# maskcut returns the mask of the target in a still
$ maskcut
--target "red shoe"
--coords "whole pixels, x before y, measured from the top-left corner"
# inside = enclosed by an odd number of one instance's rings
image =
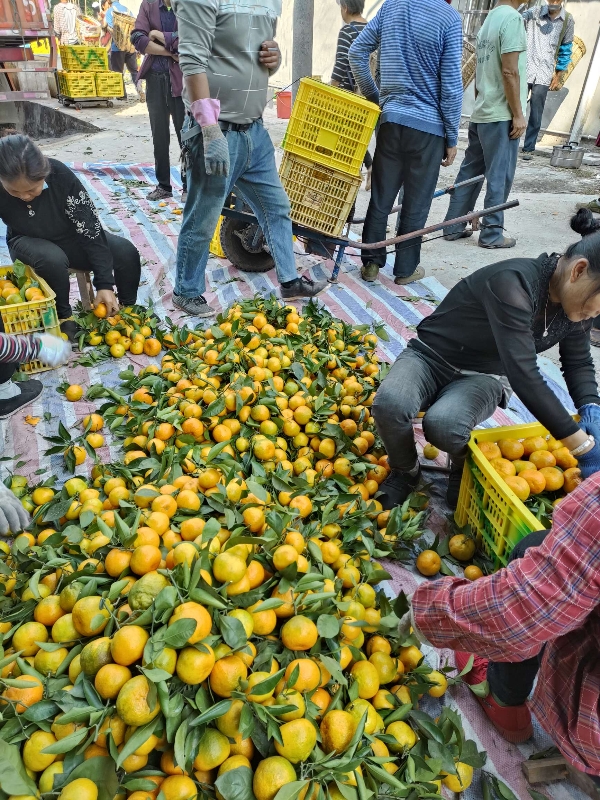
[[[487,697],[475,696],[490,721],[506,740],[516,744],[525,742],[533,736],[533,727],[529,708],[524,704],[516,706],[500,706],[490,693]],[[487,669],[489,660],[475,655],[472,669],[462,679],[472,687],[482,683],[487,679]],[[455,663],[459,673],[463,670],[472,655],[468,653],[455,651]]]

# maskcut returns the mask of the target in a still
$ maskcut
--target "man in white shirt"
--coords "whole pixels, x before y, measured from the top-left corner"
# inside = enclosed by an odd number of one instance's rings
[[[53,22],[55,33],[59,39],[61,45],[77,44],[78,40],[76,29],[76,19],[80,12],[79,6],[69,0],[61,0],[54,8],[53,15]]]

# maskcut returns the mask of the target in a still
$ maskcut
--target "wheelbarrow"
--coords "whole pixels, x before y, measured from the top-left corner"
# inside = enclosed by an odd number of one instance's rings
[[[232,264],[242,272],[253,273],[267,272],[274,267],[274,261],[270,253],[263,233],[256,218],[239,197],[231,194],[222,212],[224,218],[220,233],[221,246],[225,255]],[[520,202],[513,200],[500,205],[472,212],[464,216],[432,225],[419,230],[383,241],[367,244],[349,239],[348,236],[334,237],[293,222],[293,232],[296,237],[320,244],[323,249],[323,255],[334,260],[332,275],[328,279],[330,283],[337,283],[340,270],[347,249],[376,249],[391,246],[436,232],[450,226],[470,222],[491,214],[517,207]],[[480,182],[485,177],[479,176],[463,183],[450,186],[436,192],[434,198],[451,193],[459,186]],[[350,225],[365,222],[359,218],[348,222],[348,231]],[[397,212],[401,206],[395,206],[389,214]]]

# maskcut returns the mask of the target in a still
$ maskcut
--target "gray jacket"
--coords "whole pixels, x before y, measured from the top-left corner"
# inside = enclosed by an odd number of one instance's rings
[[[267,102],[269,71],[259,63],[258,56],[262,42],[274,39],[277,19],[281,12],[282,0],[173,0],[173,7],[178,20],[180,64],[184,77],[205,72],[209,82],[211,98],[220,100],[221,106],[220,120],[240,124],[248,124],[261,117]],[[189,107],[184,87],[183,98]]]

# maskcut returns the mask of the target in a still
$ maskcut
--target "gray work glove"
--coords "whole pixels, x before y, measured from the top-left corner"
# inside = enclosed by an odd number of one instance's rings
[[[67,363],[72,353],[72,348],[70,342],[59,337],[49,334],[41,334],[36,337],[40,341],[41,345],[38,357],[41,362],[50,367],[56,367]]]
[[[0,481],[0,535],[7,536],[9,533],[16,534],[25,529],[31,522],[30,516],[14,493]]]
[[[225,137],[219,125],[215,124],[202,127],[204,153],[206,173],[209,175],[226,176],[229,174],[230,160],[229,148]]]

